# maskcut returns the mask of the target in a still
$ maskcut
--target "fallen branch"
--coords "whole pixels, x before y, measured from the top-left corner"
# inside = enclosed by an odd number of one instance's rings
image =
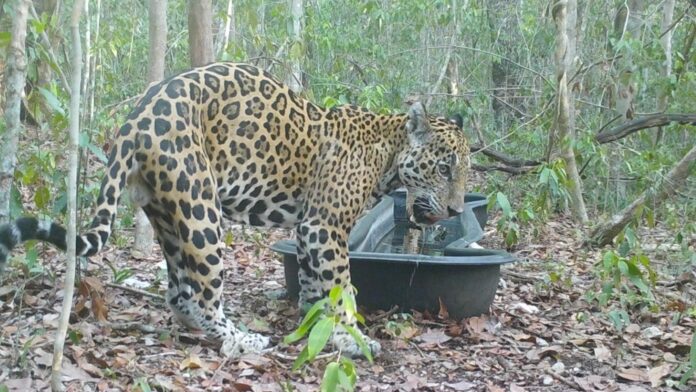
[[[617,140],[643,129],[658,127],[664,126],[673,122],[684,124],[696,125],[696,114],[656,114],[638,118],[624,123],[605,132],[600,132],[595,138],[599,144],[603,144]]]
[[[115,283],[106,283],[106,286],[119,289],[133,293],[141,296],[145,296],[162,301],[165,299],[160,295],[136,288],[117,284]]]
[[[676,189],[683,184],[688,176],[693,173],[696,168],[694,161],[696,161],[696,144],[667,174],[662,182],[653,187],[646,190],[633,202],[623,210],[606,221],[597,226],[592,232],[584,245],[602,246],[610,244],[613,240],[631,220],[633,220],[646,203],[657,208],[666,197],[676,192]]]

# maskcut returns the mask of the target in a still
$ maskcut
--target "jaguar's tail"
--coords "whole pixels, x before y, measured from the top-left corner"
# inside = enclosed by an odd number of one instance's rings
[[[106,173],[102,183],[95,214],[89,230],[82,234],[78,234],[76,238],[76,255],[81,256],[91,256],[100,251],[108,239],[116,216],[117,206],[121,195],[126,186],[127,178],[133,169],[133,157],[136,144],[136,133],[131,124],[127,122],[120,130],[111,150]],[[24,217],[0,226],[0,273],[4,268],[10,253],[15,246],[29,240],[39,240],[48,242],[63,250],[67,248],[66,229],[58,223],[47,221],[43,221],[33,217]]]

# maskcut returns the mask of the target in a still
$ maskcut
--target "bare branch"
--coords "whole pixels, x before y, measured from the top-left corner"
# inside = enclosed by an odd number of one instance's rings
[[[634,119],[611,129],[605,132],[601,132],[594,138],[601,144],[611,142],[622,138],[643,129],[663,126],[673,122],[684,124],[696,125],[696,114],[655,114]]]
[[[655,207],[658,207],[666,197],[675,193],[678,187],[682,185],[688,176],[692,174],[696,168],[694,164],[696,160],[696,146],[693,146],[689,152],[671,169],[662,182],[653,187],[646,190],[633,202],[622,211],[606,221],[597,226],[592,232],[585,245],[603,246],[611,243],[616,236],[623,230],[625,226],[635,218],[641,210],[641,207],[647,204]]]
[[[493,150],[489,148],[478,145],[473,145],[469,148],[471,152],[475,152],[479,151],[485,155],[512,167],[537,166],[541,164],[541,162],[536,160],[528,160],[515,158],[501,152]]]
[[[472,169],[483,172],[494,171],[500,171],[512,174],[514,175],[525,174],[532,171],[536,168],[535,166],[515,167],[500,165],[495,165],[487,166],[475,164],[472,164]]]

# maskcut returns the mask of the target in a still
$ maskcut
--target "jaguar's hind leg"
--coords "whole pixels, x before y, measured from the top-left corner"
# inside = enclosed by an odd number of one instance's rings
[[[224,276],[222,253],[220,204],[207,171],[192,173],[184,185],[176,182],[177,172],[161,171],[158,178],[163,182],[170,181],[177,184],[178,192],[169,192],[150,201],[145,210],[152,220],[163,252],[167,261],[169,282],[167,297],[167,302],[177,316],[185,325],[202,329],[210,338],[222,342],[221,352],[228,356],[237,356],[249,352],[258,352],[268,344],[268,338],[255,334],[242,332],[224,315],[222,299]]]

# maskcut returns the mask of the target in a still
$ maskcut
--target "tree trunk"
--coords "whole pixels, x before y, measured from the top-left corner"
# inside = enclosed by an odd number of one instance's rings
[[[205,65],[214,61],[212,23],[212,0],[188,0],[189,53],[191,65],[195,67]]]
[[[492,0],[485,2],[488,26],[491,33],[491,40],[496,50],[502,57],[492,56],[491,60],[490,77],[492,92],[490,96],[492,113],[495,124],[495,129],[499,129],[499,136],[504,135],[520,114],[511,109],[511,104],[516,104],[514,96],[518,95],[516,88],[520,83],[513,64],[505,59],[518,60],[515,50],[521,39],[517,25],[517,2],[506,0]]]
[[[229,44],[230,40],[235,41],[236,39],[236,34],[235,11],[233,0],[228,0],[227,8],[226,13],[224,20],[224,26],[218,33],[217,45],[216,49],[216,53],[220,56],[227,51]]]
[[[661,45],[663,49],[665,58],[660,74],[665,80],[669,79],[672,73],[672,25],[675,4],[675,0],[665,0],[663,3],[663,11],[661,27],[663,34],[661,38]],[[659,90],[657,100],[657,109],[659,112],[663,112],[667,109],[669,93],[665,87],[664,87]],[[659,144],[663,135],[663,130],[661,126],[655,135],[655,145]]]
[[[154,83],[164,79],[164,70],[166,47],[167,27],[166,20],[166,14],[167,0],[150,0],[148,9],[149,25],[149,45],[148,60],[149,64],[148,75],[148,83]],[[134,245],[133,254],[137,257],[145,257],[150,255],[152,251],[154,233],[147,216],[141,208],[137,208],[135,219]]]
[[[632,203],[619,213],[596,227],[590,236],[589,244],[597,246],[602,246],[610,244],[613,240],[624,228],[630,221],[634,219],[643,206],[647,204],[654,208],[658,208],[665,198],[674,193],[679,186],[683,185],[687,177],[692,174],[696,168],[696,146],[693,146],[689,152],[672,168],[661,183],[652,188],[647,189]]]
[[[27,29],[28,8],[30,4],[30,0],[19,0],[16,7],[12,29],[12,37],[8,51],[7,60],[5,68],[5,105],[4,115],[6,128],[0,135],[0,156],[4,157],[0,161],[0,224],[9,221],[10,215],[10,204],[14,173],[17,161],[16,155],[19,136],[22,125],[20,121],[20,113],[24,88],[26,80],[27,62],[25,52],[25,44]]]
[[[302,36],[303,32],[303,0],[289,0],[290,4],[289,5],[292,17],[291,48],[289,52],[291,73],[287,78],[287,84],[294,92],[298,93],[303,90],[301,61],[303,57],[304,47]]]
[[[573,75],[573,64],[575,56],[577,5],[575,0],[560,0],[555,3],[552,11],[557,30],[555,58],[556,68],[556,77],[558,84],[558,99],[554,130],[550,133],[549,142],[549,153],[557,148],[560,152],[560,156],[564,159],[569,182],[570,206],[574,216],[578,221],[585,223],[589,221],[582,194],[582,183],[577,168],[574,151],[571,143],[575,138],[575,109],[573,93],[568,83],[569,75]]]
[[[77,185],[80,103],[80,90],[82,66],[82,52],[79,29],[80,14],[84,5],[83,0],[74,0],[71,21],[72,43],[72,56],[71,60],[72,66],[70,109],[69,114],[69,136],[68,157],[69,167],[67,189],[67,242],[67,248],[66,252],[67,264],[64,285],[63,301],[58,329],[55,336],[51,376],[51,387],[53,391],[63,391],[61,380],[63,351],[72,306],[76,265],[76,236],[77,230],[76,213]]]

